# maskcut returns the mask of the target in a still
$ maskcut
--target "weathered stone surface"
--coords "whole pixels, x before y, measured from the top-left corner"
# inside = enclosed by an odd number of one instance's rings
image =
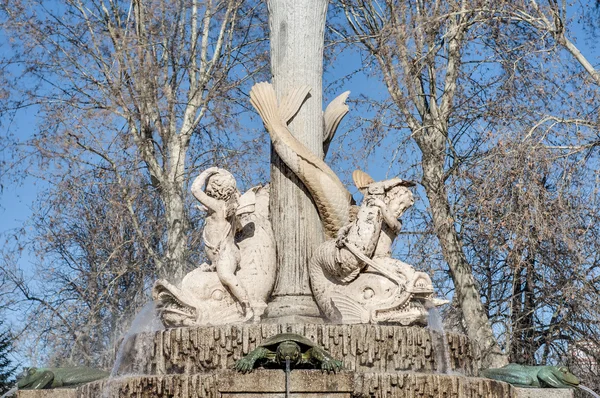
[[[167,398],[215,398],[219,397],[216,387],[216,375],[207,375],[195,374],[193,375],[138,376],[128,376],[106,381],[106,380],[90,383],[78,388],[78,398],[127,398],[131,397],[142,398],[158,398],[162,397]]]
[[[17,398],[77,398],[77,391],[74,389],[50,389],[48,390],[20,390],[17,394]]]
[[[506,383],[484,378],[472,378],[456,375],[447,375],[416,373],[357,373],[345,371],[330,375],[317,370],[293,370],[290,376],[290,389],[292,397],[310,398],[315,397],[354,398],[440,398],[514,398],[515,389]],[[285,387],[285,373],[281,370],[257,370],[249,374],[241,374],[228,370],[218,371],[211,375],[132,376],[114,380],[106,388],[105,381],[91,383],[79,389],[79,398],[95,398],[131,397],[142,398],[159,397],[180,398],[209,398],[284,397]]]
[[[242,374],[228,370],[209,375],[135,376],[124,377],[108,382],[104,381],[91,383],[78,389],[78,398],[91,398],[100,397],[105,398],[128,397],[145,398],[155,397],[190,398],[234,397],[238,398],[267,396],[272,398],[285,395],[285,373],[281,370],[257,370],[249,374]],[[354,374],[350,372],[341,372],[337,374],[329,374],[313,370],[294,370],[290,376],[290,390],[294,396],[300,396],[304,398],[316,397],[325,395],[337,398],[350,398],[354,388]]]
[[[484,378],[472,378],[455,375],[427,374],[417,373],[390,373],[366,374],[356,374],[354,397],[383,398],[441,397],[450,398],[507,398],[514,397],[513,387],[506,383]]]
[[[514,388],[515,392],[515,398],[574,398],[574,389],[564,389],[542,388]]]
[[[430,332],[425,328],[375,325],[296,324],[292,325],[274,324],[239,325],[169,329],[149,334],[141,334],[135,337],[132,351],[125,356],[120,375],[129,373],[153,375],[172,374],[193,374],[220,370],[231,369],[235,362],[252,350],[265,339],[279,333],[288,332],[298,333],[312,340],[319,346],[324,348],[334,357],[343,361],[346,370],[365,372],[391,372],[404,371],[433,372],[437,367]],[[449,333],[447,337],[451,368],[469,376],[474,374],[474,368],[471,347],[466,336]]]
[[[285,397],[285,373],[281,370],[257,370],[252,373],[241,375],[232,371],[220,373],[217,384],[217,389],[223,398],[230,397],[238,398],[263,396],[274,397]],[[325,396],[339,398],[350,397],[354,389],[354,374],[350,372],[342,372],[335,374],[312,370],[293,370],[290,375],[290,392],[293,397],[300,397],[304,398]]]

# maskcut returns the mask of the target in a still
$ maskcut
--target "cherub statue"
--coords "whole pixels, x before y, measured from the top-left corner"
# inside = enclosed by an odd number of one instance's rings
[[[207,213],[204,228],[202,235],[206,254],[211,263],[211,266],[215,268],[220,281],[241,304],[246,320],[250,320],[254,315],[247,292],[235,274],[240,261],[240,251],[234,239],[237,228],[236,212],[238,208],[240,194],[236,186],[235,178],[227,170],[211,167],[200,174],[192,184],[191,190],[196,199],[201,202]]]

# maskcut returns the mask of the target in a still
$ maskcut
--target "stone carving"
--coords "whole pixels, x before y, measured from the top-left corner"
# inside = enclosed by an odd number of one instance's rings
[[[488,378],[506,382],[518,387],[572,388],[577,387],[581,381],[573,374],[569,370],[566,366],[528,366],[511,363],[500,368],[493,368],[480,371],[482,375]]]
[[[422,302],[428,300],[431,306],[443,303],[433,299],[433,288],[429,275],[414,270],[410,265],[391,258],[391,245],[401,227],[398,217],[413,204],[412,194],[408,187],[414,184],[397,178],[376,183],[366,174],[358,171],[353,174],[355,184],[366,195],[357,213],[352,197],[338,177],[323,160],[312,153],[289,132],[286,122],[296,114],[309,91],[308,87],[301,87],[295,90],[278,105],[274,91],[270,83],[259,83],[253,87],[250,93],[251,102],[263,120],[277,154],[305,185],[314,200],[322,221],[324,230],[329,240],[322,244],[313,255],[309,265],[309,270],[313,294],[321,310],[330,321],[345,323],[372,323],[391,322],[406,325],[417,323],[426,324],[427,312]],[[339,103],[334,107],[339,110],[336,119],[343,117],[346,110]],[[355,220],[351,220],[352,213],[356,214]],[[345,94],[339,97],[343,103]]]
[[[366,174],[358,170],[353,175],[355,183],[365,196],[354,221],[339,229],[336,239],[325,242],[317,248],[309,265],[309,272],[314,296],[320,308],[330,320],[342,323],[374,323],[391,322],[405,325],[414,324],[426,324],[427,311],[422,302],[430,301],[433,305],[439,303],[433,299],[433,288],[431,280],[427,274],[415,271],[413,267],[401,261],[391,258],[391,245],[402,227],[398,219],[414,202],[412,194],[408,187],[414,184],[397,178],[376,183]]]
[[[285,163],[299,178],[307,188],[316,204],[326,235],[330,238],[335,238],[339,229],[347,224],[349,220],[352,197],[339,178],[324,161],[309,150],[292,135],[287,127],[287,122],[297,113],[310,90],[306,85],[295,90],[278,106],[275,93],[270,83],[263,82],[255,85],[250,92],[250,101],[261,117],[266,128],[269,133],[273,147],[279,156]],[[329,128],[326,132],[325,143],[329,136],[329,130],[334,128]],[[334,123],[329,123],[334,127]]]
[[[206,254],[211,264],[205,263],[184,277],[179,288],[164,280],[159,280],[154,284],[153,295],[161,319],[166,327],[226,324],[260,319],[266,308],[266,302],[275,282],[276,263],[274,238],[268,215],[268,187],[254,187],[243,195],[238,192],[234,177],[225,169],[211,168],[200,174],[192,185],[192,192],[207,212],[203,236]]]
[[[291,381],[291,396],[351,398],[506,398],[521,396],[514,393],[515,389],[509,384],[490,379],[425,373],[358,373],[342,371],[336,374],[317,372],[310,370],[296,370]],[[275,397],[284,395],[284,376],[280,370],[262,370],[258,373],[242,374],[229,370],[224,370],[208,374],[171,375],[151,376],[133,376],[121,378],[113,382],[106,388],[102,382],[88,384],[78,389],[78,397],[83,398],[155,398],[159,397],[180,398],[200,398]]]
[[[409,398],[420,397],[471,398],[503,398],[516,397],[513,388],[508,384],[489,379],[468,377],[452,375],[417,373],[363,373],[355,376],[353,398]]]
[[[86,383],[106,378],[109,376],[109,372],[86,367],[39,368],[30,367],[32,368],[25,368],[21,374],[17,379],[17,386],[19,390],[33,389],[34,390],[59,388],[64,387],[74,387]]]
[[[288,370],[290,366],[305,365],[313,366],[320,365],[320,368],[326,371],[340,371],[342,367],[342,362],[334,359],[328,352],[319,347],[312,341],[303,336],[293,333],[282,333],[269,338],[261,343],[258,347],[249,353],[243,358],[236,362],[235,369],[243,373],[250,372],[253,370],[257,362],[273,363],[279,365],[285,365]]]
[[[413,326],[407,327],[392,325],[362,324],[346,325],[321,324],[245,324],[175,328],[135,336],[133,343],[137,352],[151,352],[152,355],[141,356],[135,361],[119,369],[121,374],[135,374],[158,375],[162,374],[203,373],[232,369],[236,361],[240,359],[271,337],[281,333],[296,333],[304,336],[326,350],[335,358],[343,361],[345,370],[361,372],[434,372],[439,368],[437,351],[440,347],[432,341],[432,337],[429,329]],[[466,336],[447,332],[446,337],[452,371],[471,376],[476,373],[472,348]]]

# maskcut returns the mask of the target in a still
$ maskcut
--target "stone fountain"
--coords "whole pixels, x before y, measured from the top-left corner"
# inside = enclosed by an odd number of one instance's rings
[[[282,370],[257,369],[247,375],[233,371],[234,363],[276,333],[293,332],[306,337],[344,363],[344,370],[335,374],[312,370],[291,370],[290,395],[296,397],[513,397],[516,390],[507,383],[476,377],[475,355],[466,336],[447,332],[443,344],[436,344],[440,336],[426,328],[428,309],[445,303],[435,298],[430,276],[391,256],[391,245],[401,229],[400,217],[413,203],[412,182],[397,178],[379,181],[358,170],[353,173],[353,182],[364,198],[357,206],[351,194],[323,159],[339,124],[349,110],[345,103],[348,91],[332,101],[323,113],[321,88],[323,36],[327,0],[268,0],[273,83],[258,83],[250,92],[251,102],[264,123],[272,142],[271,182],[241,194],[230,172],[216,167],[204,171],[194,181],[190,190],[206,211],[203,243],[209,263],[201,265],[176,285],[167,280],[157,280],[152,291],[158,315],[166,329],[131,336],[129,354],[119,370],[120,377],[86,384],[72,394],[79,397],[284,397],[286,379]],[[448,350],[447,355],[438,355],[441,346]],[[440,358],[447,358],[449,364],[439,364]],[[447,367],[450,373],[436,372]]]
[[[162,279],[155,283],[153,293],[158,315],[167,329],[134,336],[130,344],[134,357],[119,372],[128,376],[88,384],[78,389],[78,397],[271,397],[284,395],[284,371],[258,369],[248,375],[232,371],[234,363],[270,337],[283,332],[295,333],[310,339],[344,364],[344,370],[335,374],[314,370],[292,370],[289,389],[292,396],[381,397],[509,397],[514,395],[512,386],[502,382],[475,377],[476,367],[472,350],[467,337],[448,333],[444,345],[435,344],[437,336],[426,328],[428,309],[446,303],[435,298],[431,280],[428,275],[391,256],[391,245],[401,229],[400,216],[413,205],[412,182],[396,178],[377,182],[359,169],[353,173],[354,184],[364,197],[360,205],[355,205],[351,194],[322,158],[309,151],[290,131],[288,123],[299,111],[309,95],[310,87],[301,85],[279,101],[271,83],[258,83],[250,92],[251,102],[261,117],[270,136],[274,151],[300,182],[316,206],[325,239],[315,245],[305,269],[318,312],[300,315],[291,300],[288,304],[295,317],[286,317],[281,304],[273,316],[268,306],[280,271],[277,253],[280,249],[273,226],[273,186],[256,187],[243,194],[238,191],[235,179],[228,171],[214,167],[202,172],[192,184],[192,192],[207,212],[203,236],[208,263],[186,275],[178,287]],[[327,124],[328,119],[341,119],[348,109],[343,100],[338,99],[324,112],[326,136],[332,136],[337,125]],[[437,374],[439,357],[449,358],[451,374]],[[441,347],[448,347],[448,355],[435,355]],[[304,297],[297,303],[307,309]],[[295,213],[295,209],[287,207],[286,212]]]

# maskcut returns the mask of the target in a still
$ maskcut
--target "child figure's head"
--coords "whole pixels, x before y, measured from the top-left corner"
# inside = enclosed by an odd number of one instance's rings
[[[403,185],[396,185],[387,190],[383,200],[386,204],[395,217],[398,218],[410,207],[414,204],[414,198],[412,193],[410,189]]]
[[[216,199],[221,200],[227,201],[233,197],[237,192],[236,181],[232,174],[226,170],[220,168],[218,173],[212,175],[208,180],[205,191],[207,195]]]

